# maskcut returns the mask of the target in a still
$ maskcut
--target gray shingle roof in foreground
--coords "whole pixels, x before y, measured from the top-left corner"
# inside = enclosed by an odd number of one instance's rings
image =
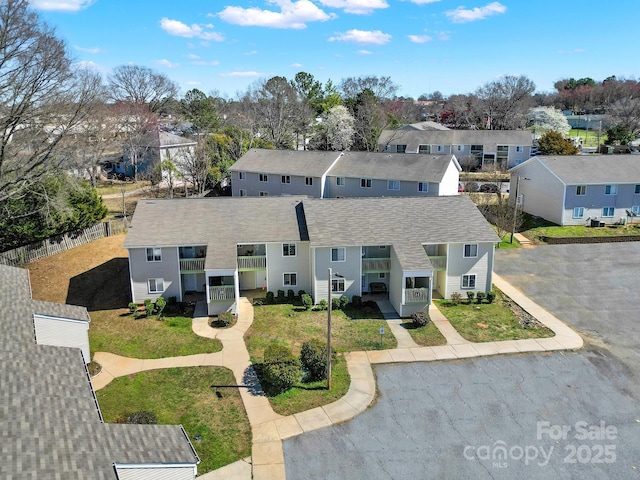
[[[0,344],[0,438],[2,444],[2,455],[0,463],[0,479],[116,479],[113,462],[132,463],[195,463],[197,460],[181,427],[166,425],[109,425],[102,423],[80,350],[72,348],[36,345],[34,337],[33,313],[63,315],[77,313],[80,320],[85,320],[82,307],[63,306],[59,308],[31,299],[28,270],[0,265],[0,328],[3,340]]]
[[[498,238],[471,200],[465,196],[446,197],[410,197],[313,199],[304,197],[226,197],[195,199],[153,200],[139,202],[125,244],[125,248],[153,246],[208,245],[205,269],[236,269],[237,243],[308,241],[314,246],[393,245],[398,252],[405,269],[430,269],[422,243],[474,242],[498,242]]]
[[[566,184],[595,184],[618,183],[635,183],[640,184],[640,155],[575,155],[573,156],[538,156],[528,161],[538,161],[545,165]],[[517,166],[513,169],[517,171]]]

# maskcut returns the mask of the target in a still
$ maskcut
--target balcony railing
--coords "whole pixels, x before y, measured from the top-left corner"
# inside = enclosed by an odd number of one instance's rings
[[[205,258],[181,258],[180,261],[180,270],[182,273],[187,272],[204,272]]]
[[[427,288],[416,288],[410,289],[408,287],[405,291],[405,303],[425,303],[429,301],[429,292]]]
[[[435,271],[437,271],[446,270],[446,266],[447,258],[446,256],[429,256],[429,259],[432,264]]]
[[[235,300],[235,287],[231,285],[232,286],[209,286],[209,302]]]
[[[262,270],[266,269],[266,256],[259,256],[237,256],[238,271],[245,271]]]
[[[390,258],[362,258],[362,273],[369,273],[386,272],[390,271]]]

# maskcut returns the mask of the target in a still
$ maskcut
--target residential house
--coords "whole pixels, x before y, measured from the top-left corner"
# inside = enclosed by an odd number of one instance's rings
[[[512,130],[427,130],[414,128],[410,125],[394,130],[384,130],[378,140],[378,151],[396,153],[443,154],[454,154],[461,164],[472,158],[476,159],[480,166],[495,166],[505,170],[526,161],[532,156],[533,135],[528,131]]]
[[[590,225],[592,221],[607,224],[623,224],[630,221],[637,221],[636,216],[640,215],[640,158],[636,155],[576,155],[574,156],[537,156],[511,169],[510,192],[517,193],[523,211],[532,215],[539,216],[559,225]]]
[[[231,167],[232,196],[243,196],[303,195],[318,198],[397,196],[431,196],[458,195],[460,167],[454,155],[411,156],[396,154],[369,152],[331,152],[252,149]]]
[[[182,426],[109,424],[104,423],[85,364],[89,359],[86,339],[89,320],[86,308],[32,300],[28,270],[0,265],[0,326],[4,338],[0,345],[0,403],[2,410],[0,437],[3,447],[0,475],[3,479],[23,478],[83,480],[87,478],[109,480],[140,478],[193,479],[196,475],[198,458]]]
[[[367,295],[372,284],[385,286],[390,301],[400,315],[407,316],[416,311],[428,309],[433,294],[447,298],[454,292],[491,290],[494,252],[497,236],[470,199],[464,196],[319,199],[291,196],[264,198],[221,197],[196,199],[144,200],[139,202],[124,245],[128,250],[133,301],[138,303],[161,296],[181,300],[188,291],[200,292],[210,315],[235,310],[238,298],[247,290],[309,292],[316,303],[328,296],[328,267],[341,276],[331,280],[332,295]]]

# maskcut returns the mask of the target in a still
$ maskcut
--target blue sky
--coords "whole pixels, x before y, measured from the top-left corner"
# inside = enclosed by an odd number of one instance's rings
[[[370,75],[388,76],[400,86],[399,94],[414,97],[437,90],[446,95],[471,92],[483,84],[506,74],[525,75],[534,81],[539,91],[551,91],[555,81],[564,78],[590,77],[601,80],[611,75],[637,79],[640,68],[637,60],[638,32],[629,19],[640,19],[640,2],[633,0],[619,1],[615,9],[589,0],[581,2],[563,2],[556,0],[214,0],[31,0],[31,4],[68,44],[76,62],[88,64],[107,75],[113,67],[129,63],[148,66],[164,73],[179,84],[183,93],[194,87],[208,93],[215,90],[232,98],[257,80],[277,75],[292,79],[297,72],[305,70],[323,83],[330,79],[337,85],[344,77]]]

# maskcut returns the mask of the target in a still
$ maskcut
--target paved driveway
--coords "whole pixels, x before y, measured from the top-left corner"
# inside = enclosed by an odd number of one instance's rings
[[[499,252],[496,271],[566,322],[589,334],[589,345],[577,353],[526,354],[453,361],[376,367],[380,395],[375,406],[348,423],[296,437],[284,442],[287,479],[329,478],[342,479],[467,479],[640,478],[640,397],[637,372],[640,368],[637,302],[640,289],[636,278],[640,269],[640,244],[542,247]]]

